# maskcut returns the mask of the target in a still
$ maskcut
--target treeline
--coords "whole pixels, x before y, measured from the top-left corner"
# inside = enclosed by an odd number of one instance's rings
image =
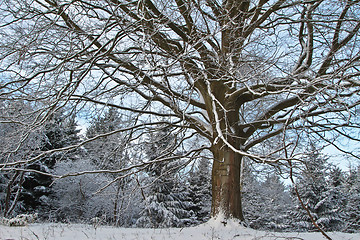
[[[0,176],[0,209],[2,216],[9,217],[24,213],[38,213],[41,221],[74,222],[93,222],[130,227],[182,227],[202,223],[210,219],[211,197],[210,160],[203,155],[191,162],[182,158],[181,147],[177,139],[177,133],[167,127],[152,129],[139,133],[131,132],[132,119],[111,108],[94,118],[93,118],[82,137],[74,115],[63,111],[55,112],[41,126],[32,128],[31,132],[24,130],[26,125],[32,122],[32,118],[21,113],[24,104],[2,103],[1,108],[3,118],[0,123],[1,139],[1,162],[12,162],[39,156],[30,163],[24,163],[23,170],[2,169]],[[254,228],[281,231],[303,231],[316,230],[304,208],[300,204],[296,191],[318,225],[327,231],[343,231],[352,232],[360,229],[360,167],[355,167],[346,172],[330,164],[329,159],[311,146],[308,154],[303,156],[303,162],[294,169],[295,190],[294,185],[286,186],[275,168],[260,168],[247,161],[244,168],[244,181],[242,185],[244,211],[247,225]],[[91,139],[88,143],[77,148],[60,151],[51,150],[69,147]],[[63,178],[55,177],[69,175]],[[38,155],[45,152],[49,154]]]
[[[23,165],[23,171],[4,169],[0,173],[0,205],[1,215],[8,218],[24,213],[38,213],[40,219],[44,221],[73,222],[90,222],[95,220],[103,224],[111,224],[120,226],[157,227],[181,227],[200,223],[210,219],[211,196],[209,160],[201,157],[192,164],[181,158],[181,152],[174,152],[178,144],[175,134],[166,127],[138,134],[121,131],[111,134],[106,133],[130,126],[132,121],[111,108],[92,120],[82,137],[74,116],[61,112],[56,112],[48,118],[41,128],[35,128],[29,136],[21,127],[22,123],[13,120],[21,115],[8,110],[12,108],[17,111],[20,107],[11,105],[2,108],[11,120],[0,124],[3,135],[1,162],[28,160],[42,153],[47,153],[34,161]],[[81,147],[65,151],[51,151],[76,145],[82,141],[93,139]],[[135,165],[139,167],[124,171],[118,171]],[[68,175],[76,175],[58,179],[57,176]],[[14,151],[22,140],[22,147]],[[128,138],[138,138],[132,146],[133,139]],[[172,160],[163,161],[164,156]]]
[[[246,174],[244,186],[244,207],[245,215],[251,227],[259,229],[269,229],[277,231],[317,231],[317,230],[305,208],[310,212],[311,216],[318,226],[327,231],[335,231],[354,232],[360,230],[360,167],[354,167],[345,172],[331,163],[328,157],[322,154],[314,146],[309,148],[309,154],[303,157],[303,162],[296,167],[293,178],[296,185],[290,183],[290,179],[285,180],[290,184],[286,187],[280,173],[275,171],[269,172],[258,172],[250,167],[246,167]],[[299,196],[304,205],[303,207],[300,202]]]

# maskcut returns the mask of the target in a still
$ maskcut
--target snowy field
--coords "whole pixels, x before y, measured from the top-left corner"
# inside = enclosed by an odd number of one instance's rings
[[[214,240],[218,239],[223,240],[284,240],[313,240],[326,239],[319,233],[282,233],[259,231],[239,226],[237,223],[229,223],[224,227],[220,222],[212,220],[211,222],[194,227],[179,229],[174,228],[168,229],[149,229],[121,228],[102,226],[95,227],[90,225],[74,224],[69,225],[65,224],[32,224],[22,227],[12,227],[0,225],[0,240],[85,240],[89,239],[94,240],[121,240],[119,239],[129,240]],[[360,240],[360,233],[355,234],[339,233],[328,233],[333,240]]]

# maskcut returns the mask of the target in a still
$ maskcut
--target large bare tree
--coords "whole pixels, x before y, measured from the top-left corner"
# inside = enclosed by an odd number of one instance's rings
[[[1,90],[0,95],[2,99],[22,99],[32,102],[38,116],[31,125],[32,129],[40,126],[51,113],[59,108],[70,105],[79,109],[89,104],[115,107],[132,115],[135,123],[128,130],[136,132],[148,127],[170,125],[185,142],[197,135],[206,140],[207,144],[192,148],[188,144],[184,156],[194,156],[207,148],[213,154],[212,180],[212,216],[221,214],[226,218],[232,217],[243,220],[240,185],[241,162],[246,157],[258,162],[278,164],[296,159],[299,153],[300,137],[306,135],[336,146],[336,137],[345,137],[354,141],[360,140],[354,131],[360,127],[355,118],[359,105],[360,46],[359,42],[360,10],[359,0],[117,0],[2,0],[1,5]],[[1,165],[4,169],[16,167],[20,162],[9,161]],[[355,157],[356,153],[343,150]]]

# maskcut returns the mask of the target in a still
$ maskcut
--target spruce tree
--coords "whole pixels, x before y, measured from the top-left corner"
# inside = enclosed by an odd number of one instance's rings
[[[66,159],[70,159],[74,160],[76,154],[74,152],[68,153],[63,152],[61,153],[53,153],[27,165],[25,168],[45,173],[43,174],[35,172],[26,172],[24,176],[24,180],[22,184],[22,191],[19,200],[23,202],[25,212],[38,212],[41,218],[46,218],[48,213],[51,209],[51,198],[53,193],[51,189],[51,184],[53,181],[52,177],[44,174],[49,173],[50,173],[58,161],[65,161]],[[52,114],[46,122],[43,129],[40,132],[41,136],[41,142],[39,147],[39,151],[35,152],[35,155],[45,151],[62,148],[78,143],[79,139],[77,126],[74,115],[68,116],[66,115],[65,111],[60,111]]]
[[[147,183],[150,184],[144,204],[144,208],[140,217],[135,224],[139,227],[158,227],[162,228],[171,227],[181,227],[189,225],[194,221],[194,213],[191,211],[192,203],[189,198],[189,194],[184,186],[180,181],[177,174],[180,166],[178,162],[171,162],[173,163],[159,164],[153,164],[148,171]]]
[[[315,146],[312,146],[309,154],[304,159],[304,167],[298,177],[296,184],[301,198],[317,224],[325,231],[332,231],[341,230],[343,227],[343,210],[346,202],[346,198],[342,192],[341,188],[342,186],[342,172],[338,169],[332,169],[332,166],[328,164],[328,159],[326,156],[322,155],[320,151],[316,150]],[[298,210],[291,212],[295,219],[294,224],[295,229],[302,230],[314,230],[315,227],[312,223],[310,217],[299,203],[296,208]],[[297,200],[294,194],[294,201],[298,201]]]
[[[179,187],[183,183],[179,178],[179,170],[182,166],[181,160],[176,158],[176,153],[174,149],[176,145],[176,137],[171,133],[171,129],[167,128],[163,128],[158,132],[150,133],[146,149],[148,160],[153,161],[159,160],[166,156],[169,157],[174,157],[175,160],[167,161],[159,161],[149,165],[147,171],[146,183],[150,186],[145,199],[144,206],[141,216],[136,222],[136,226],[141,227],[158,227],[162,228],[171,227],[181,227],[191,224],[194,218],[194,213],[188,210],[191,206],[189,200],[189,195],[184,187]]]
[[[75,115],[69,115],[63,110],[59,110],[58,112],[54,112],[49,118],[46,122],[43,129],[43,134],[44,136],[43,141],[43,145],[41,149],[44,151],[48,150],[57,149],[76,144],[80,141],[79,134],[80,130],[76,128],[78,128]]]
[[[344,212],[347,201],[347,194],[343,191],[344,183],[344,176],[342,171],[337,167],[329,165],[329,170],[328,174],[326,178],[326,190],[322,193],[321,198],[317,205],[315,207],[319,214],[319,219],[315,222],[326,231],[341,231],[344,227],[344,222],[346,213]]]
[[[89,154],[89,156],[95,165],[102,169],[120,169],[125,166],[127,161],[126,146],[125,133],[116,133],[110,135],[99,138],[91,142],[85,146]],[[90,125],[86,131],[86,136],[88,139],[96,136],[114,131],[120,129],[126,125],[120,114],[117,110],[113,108],[109,108],[104,114],[96,117],[91,121]]]
[[[280,231],[288,230],[290,228],[289,223],[290,222],[288,214],[291,204],[290,196],[283,182],[275,171],[274,169],[263,169],[259,172],[268,172],[263,181],[260,181],[261,177],[255,170],[251,171],[250,168],[255,166],[253,166],[246,164],[244,168],[244,173],[245,179],[243,191],[244,197],[244,208],[245,218],[250,227],[257,229]]]
[[[291,207],[291,201],[289,193],[286,189],[284,183],[280,178],[278,173],[272,172],[267,175],[267,176],[264,182],[261,183],[260,186],[263,190],[261,193],[262,214],[260,214],[259,221],[264,223],[263,228],[279,231],[289,230],[290,226],[289,227],[290,220],[288,214]]]
[[[195,213],[196,218],[196,222],[193,224],[206,222],[210,218],[211,204],[211,181],[209,172],[210,172],[210,164],[208,159],[203,157],[199,159],[198,165],[194,167],[194,169],[190,172],[189,177],[189,189],[190,197],[192,204],[191,210]]]
[[[0,163],[3,163],[11,161],[15,162],[23,159],[34,151],[30,148],[23,148],[17,149],[18,145],[22,140],[24,145],[28,145],[28,141],[23,141],[30,138],[22,139],[25,132],[21,124],[17,124],[25,119],[20,119],[22,110],[26,106],[21,102],[12,101],[14,102],[0,100]],[[18,201],[18,199],[24,174],[18,171],[0,171],[0,212],[2,216],[7,217],[14,213],[16,215],[19,210],[23,209],[22,203]]]
[[[249,161],[244,161],[243,168],[243,178],[244,180],[242,184],[243,203],[242,201],[245,220],[249,226],[256,229],[261,228],[261,226],[257,224],[257,220],[261,211],[261,205],[260,207],[261,199],[260,194],[262,191],[260,183],[255,173],[256,173]]]
[[[85,146],[88,154],[88,158],[94,166],[95,166],[99,169],[116,170],[124,169],[131,162],[127,148],[128,146],[127,139],[127,132],[120,132],[111,134],[104,136],[101,135],[121,129],[127,126],[130,121],[126,121],[117,109],[113,108],[109,108],[104,114],[98,116],[93,119],[86,131],[86,136],[88,139],[101,136],[95,140],[92,141]],[[118,174],[107,174],[109,178],[114,180],[118,178],[118,180],[112,186],[116,189],[111,197],[113,203],[112,222],[117,225],[122,225],[124,224],[122,204],[125,190],[128,188],[131,183],[130,177],[124,177],[123,172]]]
[[[346,218],[346,224],[344,228],[345,231],[351,232],[355,232],[360,230],[360,166],[356,167],[358,168],[354,168],[350,169],[350,172],[346,180],[346,190],[348,193],[348,199],[347,204],[345,210],[347,215]]]
[[[1,154],[0,158],[8,156],[14,161],[22,161],[38,155],[46,151],[61,148],[76,143],[78,139],[76,127],[75,116],[67,117],[64,111],[61,110],[52,114],[45,120],[45,124],[40,128],[33,128],[30,132],[22,127],[28,124],[32,124],[37,115],[37,111],[34,110],[32,105],[22,101],[12,101],[10,102],[2,102],[0,109],[4,123],[0,123],[0,132],[2,136],[0,147]],[[29,163],[23,166],[27,171],[8,172],[3,174],[1,178],[3,183],[1,189],[5,191],[1,198],[4,214],[7,216],[27,212],[38,212],[42,218],[50,208],[49,199],[51,192],[50,185],[53,179],[47,175],[54,166],[55,162],[59,160],[64,159],[65,153],[59,154],[55,153],[43,157],[37,161]],[[16,148],[21,145],[19,149]]]

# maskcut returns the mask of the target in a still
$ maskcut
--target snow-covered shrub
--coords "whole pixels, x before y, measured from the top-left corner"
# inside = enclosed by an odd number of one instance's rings
[[[111,180],[104,174],[97,173],[93,174],[83,174],[83,175],[67,177],[62,179],[56,180],[53,186],[54,197],[53,204],[56,210],[52,213],[52,217],[56,220],[65,222],[70,221],[88,221],[95,217],[111,216],[114,207],[113,198],[113,194],[115,191],[112,186],[102,191],[98,192],[103,186]],[[74,173],[84,171],[92,171],[96,170],[92,163],[83,159],[75,161],[66,161],[57,163],[55,167],[55,174],[60,175],[64,175],[68,173]]]
[[[4,217],[0,218],[0,224],[11,226],[24,226],[28,224],[32,223],[36,221],[38,217],[38,214],[36,213],[32,214],[22,214],[15,216],[17,217],[11,218],[9,219]]]
[[[28,223],[26,221],[20,218],[13,218],[8,221],[9,226],[24,226]]]
[[[8,225],[9,223],[9,219],[8,219],[4,217],[0,217],[0,224],[3,225]]]
[[[102,223],[113,224],[120,226],[132,226],[139,217],[140,209],[142,202],[141,192],[138,188],[136,181],[131,178],[124,186],[122,181],[114,181],[114,175],[102,173],[87,173],[56,180],[52,187],[54,194],[51,199],[53,210],[50,215],[51,220],[65,222],[85,222],[92,223],[91,219],[100,218]],[[64,175],[70,173],[79,173],[85,171],[94,171],[98,170],[94,163],[84,158],[80,158],[75,161],[64,161],[56,164],[54,173],[57,175]],[[102,189],[108,182],[114,182],[109,187]]]

